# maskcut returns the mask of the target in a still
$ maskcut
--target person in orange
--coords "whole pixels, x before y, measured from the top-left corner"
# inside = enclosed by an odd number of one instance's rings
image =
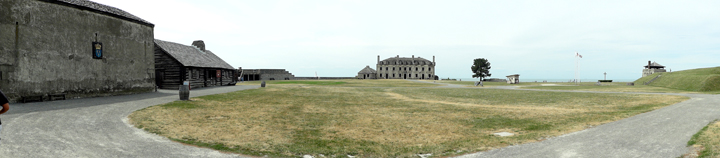
[[[0,110],[0,114],[2,114],[8,111],[9,109],[9,101],[2,91],[0,89],[0,104],[2,104],[2,109]],[[2,131],[2,124],[0,120],[0,131]],[[0,139],[1,141],[1,136]]]

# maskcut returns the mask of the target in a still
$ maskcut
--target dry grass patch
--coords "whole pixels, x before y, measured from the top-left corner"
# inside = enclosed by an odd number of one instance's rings
[[[692,146],[698,149],[697,153],[691,153],[686,155],[686,157],[690,155],[696,155],[701,158],[706,157],[720,158],[720,121],[716,121],[709,124],[691,138],[691,139],[688,143],[689,146]]]
[[[435,156],[448,156],[497,148],[513,144],[525,143],[584,129],[591,125],[597,125],[649,111],[688,99],[677,96],[542,92],[486,89],[409,88],[396,86],[409,82],[386,81],[372,85],[397,85],[385,88],[347,87],[342,84],[329,85],[295,84],[276,84],[263,88],[194,98],[190,101],[180,101],[139,110],[130,115],[131,122],[137,127],[181,142],[211,147],[220,150],[258,156],[266,155],[280,157],[311,155],[341,156],[350,155],[368,157],[412,157],[418,154],[431,153]],[[496,137],[491,134],[504,131],[516,133],[514,137]]]

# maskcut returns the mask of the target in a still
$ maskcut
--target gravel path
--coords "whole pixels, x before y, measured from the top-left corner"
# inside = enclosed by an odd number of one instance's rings
[[[529,157],[596,157],[600,158],[615,157],[650,157],[659,158],[663,157],[674,158],[688,152],[686,145],[691,137],[710,122],[716,119],[720,119],[720,99],[717,95],[697,94],[675,94],[692,97],[689,100],[660,109],[634,116],[629,118],[553,138],[540,142],[519,145],[483,152],[460,156],[464,158],[475,157],[511,157],[516,158]]]
[[[690,138],[710,122],[720,118],[720,95],[702,94],[645,93],[630,93],[634,94],[662,94],[687,96],[692,99],[663,108],[599,126],[549,139],[544,141],[513,146],[482,152],[459,156],[461,158],[489,157],[494,158],[504,157],[511,158],[571,158],[609,158],[616,157],[621,158],[634,157],[673,158],[681,156],[689,151],[686,145]],[[613,92],[574,91],[554,90],[529,90],[535,91],[579,92],[586,93],[619,93]],[[524,90],[514,86],[500,86],[493,88]],[[474,88],[447,84],[446,88]]]
[[[93,157],[150,157],[154,158],[161,157],[175,158],[190,157],[241,157],[238,155],[228,154],[209,149],[183,145],[133,127],[127,123],[127,116],[134,111],[150,106],[174,101],[179,99],[178,90],[159,90],[158,92],[130,95],[69,100],[20,104],[21,103],[11,104],[11,110],[1,116],[3,124],[2,135],[2,141],[0,145],[0,157],[31,157],[35,158],[50,157]],[[191,91],[191,97],[222,93],[255,88],[260,86],[224,86],[222,87],[204,88]]]

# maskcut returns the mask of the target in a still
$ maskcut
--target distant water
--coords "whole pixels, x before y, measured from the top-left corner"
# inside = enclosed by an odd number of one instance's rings
[[[572,79],[523,79],[521,76],[520,81],[521,82],[536,82],[534,81],[541,82],[545,81],[550,82],[568,82],[574,80]],[[634,79],[613,79],[612,78],[613,82],[632,82],[636,80]],[[464,81],[477,81],[480,79],[476,78],[453,78],[456,79]],[[596,82],[599,80],[603,80],[601,79],[582,79],[579,81],[584,82]]]

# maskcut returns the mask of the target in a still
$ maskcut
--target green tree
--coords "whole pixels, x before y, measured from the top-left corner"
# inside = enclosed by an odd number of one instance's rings
[[[490,77],[492,75],[489,73],[489,69],[491,68],[490,64],[487,59],[483,58],[476,58],[478,59],[474,59],[474,63],[471,67],[471,69],[473,73],[472,77],[475,78],[480,78],[480,81],[486,77]]]

